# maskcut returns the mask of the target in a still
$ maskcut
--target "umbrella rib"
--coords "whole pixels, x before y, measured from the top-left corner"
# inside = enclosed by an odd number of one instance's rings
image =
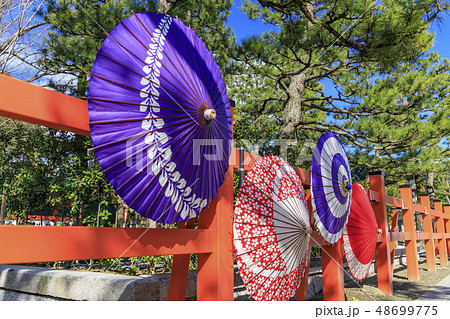
[[[197,82],[198,87],[192,83],[193,90],[199,99],[201,96],[201,92],[197,89],[200,88],[199,82]],[[183,51],[181,46],[178,40],[178,38],[172,28],[170,28],[170,32],[171,31],[178,46],[181,51]],[[191,81],[195,81],[196,79],[193,74],[191,68],[187,68],[190,74]],[[170,45],[170,46],[175,56],[178,58],[178,56],[175,52],[171,44]],[[192,58],[191,56],[188,48],[186,44],[186,47],[186,48],[189,54],[189,56],[192,62]],[[181,29],[180,20],[178,20],[178,24],[181,31]],[[186,37],[185,32],[180,32],[182,33],[184,38]],[[189,75],[186,70],[185,71],[183,67],[187,77],[189,77]],[[197,79],[198,81],[198,76]],[[185,42],[186,43],[186,39]]]
[[[214,87],[214,91],[212,95],[211,102],[212,104],[216,97],[216,93],[218,89],[217,82],[217,81],[219,77],[220,69],[218,68],[217,67],[216,80],[214,80],[212,69],[211,70],[210,75],[211,73],[211,79],[212,79],[211,83],[216,83],[216,85]]]
[[[188,186],[188,182],[191,174],[192,173],[193,165],[190,168],[189,173],[186,179],[186,184],[185,184],[183,192],[180,201],[176,204],[178,205],[176,209],[175,208],[176,213],[174,217],[174,221],[176,217],[177,219],[178,217],[179,205],[181,204],[182,200],[181,200],[183,197],[185,193]],[[191,153],[192,155],[193,150],[191,147],[190,155]],[[194,184],[196,181],[193,183]]]
[[[121,120],[103,121],[99,121],[89,122],[90,125],[95,125],[112,124],[121,123],[134,122],[147,120],[166,119],[184,118],[186,116],[182,115],[178,115],[180,116],[172,116],[154,117],[136,118]]]
[[[105,54],[100,51],[98,51],[98,53],[115,63],[127,69],[142,78],[146,78],[148,81],[155,85],[160,87],[160,84],[153,81],[148,78],[144,75],[140,73],[121,63]],[[187,103],[192,105],[196,110],[197,108],[194,103],[196,102],[191,99],[191,96],[185,96],[189,99],[187,100],[183,98],[184,97],[179,96],[172,91],[167,89],[166,90],[173,94],[177,97],[183,100]],[[178,87],[175,85],[165,77],[161,74],[159,76],[165,80],[167,82],[174,87]],[[153,68],[151,70],[155,71]],[[185,91],[180,91],[183,92]]]
[[[236,254],[237,257],[240,257],[244,255],[248,255],[251,253],[253,253],[261,249],[266,248],[273,245],[278,244],[287,240],[289,240],[288,243],[292,242],[296,237],[300,236],[299,233],[298,235],[294,235],[287,237],[282,238],[279,240],[275,241],[255,247],[249,250],[244,251]],[[259,260],[255,260],[257,261],[253,261],[247,266],[252,266],[259,263],[261,261]]]
[[[364,247],[364,250],[359,250],[359,251],[364,253],[368,251],[369,247],[370,246],[365,244],[367,244],[367,241],[362,241],[361,243],[353,247],[354,246],[350,245],[353,251],[355,252],[358,250],[355,248],[358,248],[362,246],[362,245],[366,245]],[[375,236],[370,236],[370,239],[373,240],[375,239],[376,242],[376,235],[377,234],[374,234]],[[350,240],[349,241],[350,243]],[[356,254],[355,255],[356,257]]]
[[[311,173],[323,178],[324,178],[332,182],[335,181],[331,179],[318,173],[313,171],[312,169],[311,172]],[[319,164],[317,164],[321,167],[323,167]],[[313,161],[317,163],[314,159]],[[333,187],[333,185],[330,186]],[[311,186],[313,186],[312,184]],[[317,186],[316,184],[315,186]]]
[[[279,198],[278,194],[275,193],[274,188],[269,186],[269,184],[264,181],[266,180],[255,173],[254,173],[247,175],[246,181],[259,190],[261,194],[263,194],[269,199],[273,202],[275,202],[275,201],[272,196],[270,196],[263,191],[256,185],[257,181],[256,178],[261,178],[261,181],[268,187],[272,194],[275,194],[276,197]],[[269,172],[265,169],[265,166],[261,163],[257,166],[261,168],[267,173]],[[291,216],[295,218],[290,219],[294,222],[297,222],[296,218],[288,213],[290,213],[291,212],[286,212]]]
[[[274,216],[267,215],[261,214],[263,213],[253,212],[258,215],[276,220],[283,223],[287,225],[290,225],[294,227],[292,228],[298,228],[299,226],[300,225],[290,223],[284,220],[282,220],[272,217]],[[259,201],[249,195],[245,192],[241,190],[242,194],[243,194],[248,197],[257,202]],[[269,209],[269,210],[273,210],[273,208],[267,206],[261,203],[258,203],[261,205]]]
[[[162,34],[164,37],[169,46],[172,51],[172,52],[177,59],[183,70],[186,75],[186,78],[190,76],[184,67],[184,65],[180,60],[178,56],[180,54],[177,54],[172,46],[171,42],[169,41],[168,40],[166,35]],[[187,81],[185,81],[188,86],[193,94],[195,94],[197,98],[200,96],[199,92],[195,86],[191,87]],[[172,33],[177,44],[180,49],[181,49],[181,47],[179,43],[176,35],[172,28],[169,28],[170,32]],[[189,70],[191,75],[191,80],[193,77],[193,75],[190,69],[187,70]],[[153,16],[151,16],[153,20],[156,25],[156,21]],[[182,75],[177,68],[178,73],[182,76]],[[200,104],[200,101],[197,102]],[[182,32],[183,34],[184,36],[184,32]]]
[[[129,137],[119,140],[103,144],[95,146],[92,150],[97,150],[97,149],[109,146],[126,141],[132,139],[140,137],[146,135],[146,134],[155,132],[164,129],[182,124],[186,124],[190,122],[190,120],[185,120],[177,123],[171,124],[170,124],[164,127],[163,127],[153,130],[146,131],[146,130],[133,136]]]
[[[204,138],[206,130],[205,127],[203,127],[201,132],[202,136],[202,140]],[[195,180],[195,184],[198,179],[198,174],[199,170],[197,168],[196,173]],[[174,223],[177,217],[177,209],[176,212],[172,221],[172,223]],[[189,207],[192,207],[192,203],[194,196],[191,196],[191,201],[189,205]],[[200,198],[203,199],[202,191],[200,189]],[[191,150],[190,154],[194,153],[193,152],[193,148],[190,148]],[[191,192],[195,194],[193,187]],[[186,164],[185,165],[183,168],[183,173],[186,165]],[[190,217],[191,216],[188,216],[188,220]],[[192,165],[191,170],[193,167]],[[190,177],[190,172],[189,175]],[[183,194],[184,196],[184,191]],[[208,200],[209,202],[209,197]],[[187,186],[187,183],[186,184]]]
[[[345,160],[346,159],[342,156],[344,159],[344,167],[350,176],[347,176],[347,178],[351,179],[351,172],[347,171],[347,166]],[[327,155],[328,156],[333,153],[333,149],[332,151],[331,146],[326,143],[323,143],[328,146],[327,147],[329,151],[329,153],[326,153]],[[335,146],[334,149],[335,153],[339,153],[337,148]],[[333,144],[335,144],[339,143],[337,139],[334,140],[337,141]],[[344,155],[346,155],[345,152],[345,150],[342,151],[344,151]],[[342,148],[343,150],[343,146],[341,144]],[[331,161],[332,163],[332,159],[331,157]]]
[[[232,132],[229,128],[224,125],[219,121],[214,121],[214,123],[218,123],[219,124],[230,133],[232,134]]]
[[[319,216],[319,219],[324,227],[326,226],[324,225],[328,225],[328,223],[333,216],[334,218],[334,216],[331,211],[332,206],[339,202],[336,198],[336,201],[329,206],[328,207],[328,208],[320,218]],[[322,219],[325,215],[324,214],[326,213],[329,212],[331,213],[326,220],[324,224]],[[333,233],[333,235],[337,234],[338,233]],[[332,229],[335,230],[335,227]],[[336,218],[335,218],[336,220],[338,219]]]
[[[108,99],[93,97],[88,97],[85,99],[90,100],[116,104],[124,104],[136,106],[144,106],[149,107],[156,106],[156,105],[149,104],[143,103],[137,103],[126,101],[108,100]],[[158,108],[165,110],[176,111],[174,112],[179,112],[179,109],[175,109],[164,107],[157,105]]]
[[[262,235],[246,237],[237,237],[232,240],[235,240],[251,239],[258,238],[273,237],[275,236],[287,234],[295,234],[299,233],[299,230],[293,230],[289,231],[276,233],[278,232],[276,232],[272,234]],[[273,227],[274,229],[279,227],[273,226]]]
[[[174,54],[186,75],[187,76],[188,75],[184,68],[184,66],[179,59],[177,54],[174,51],[172,47],[170,42],[167,38],[166,35],[161,32],[161,35],[164,36],[165,40],[168,44],[171,49],[173,54]],[[146,31],[157,45],[159,46],[162,51],[163,49],[159,42],[154,39],[153,35],[142,22],[137,15],[134,14],[139,22]],[[150,14],[151,19],[153,20],[154,24],[158,26],[158,24],[153,16],[153,15]],[[178,70],[175,66],[175,65],[171,59],[167,56],[176,70],[178,71]],[[183,78],[184,78],[180,72],[178,72]],[[189,86],[189,83],[186,82],[186,85]],[[191,90],[193,88],[189,87],[190,91]],[[195,96],[193,95],[190,97],[192,98]],[[174,38],[176,39],[176,37],[174,34]],[[200,101],[196,101],[197,103]]]
[[[251,177],[247,178],[249,179],[245,179],[250,183],[256,188],[270,200],[275,203],[275,200],[270,196],[260,189],[251,179]],[[297,218],[297,216],[293,215],[291,211],[286,211],[287,215],[291,216],[290,220],[295,223],[297,223],[299,227],[301,227],[301,223],[300,219]],[[264,182],[264,178],[263,180],[264,184],[269,188],[273,195],[274,194],[279,198],[278,193],[277,195],[274,191],[274,189],[270,189],[270,186],[266,183]],[[292,208],[290,204],[289,206],[289,210],[292,210]],[[273,210],[275,211],[276,210],[272,208],[272,210]]]
[[[282,222],[282,220],[280,220],[269,215],[265,215],[256,211],[252,210],[248,208],[243,207],[242,204],[238,206],[235,207],[240,207],[241,209],[247,211],[245,212],[250,212],[255,214],[258,215],[272,219]],[[296,224],[292,224],[285,222],[283,223],[292,227],[286,227],[288,226],[282,227],[284,226],[276,226],[279,228],[294,229],[306,231],[305,230],[302,226]],[[268,226],[274,227],[274,225],[265,225]],[[245,193],[244,195],[248,197]]]
[[[169,204],[169,201],[168,201],[164,210],[164,212],[163,214],[159,216],[158,220],[161,220],[163,216],[167,213],[168,210],[166,209]],[[180,176],[182,172],[183,173],[186,167],[188,162],[186,160],[181,171]],[[174,223],[177,216],[177,210],[176,208],[175,212],[173,220],[172,219],[172,224]],[[186,158],[185,153],[191,148],[185,148],[185,149],[181,157],[182,157]],[[156,201],[157,200],[155,199],[159,197],[159,193],[157,197],[156,197],[148,211],[150,210],[150,209]],[[179,202],[181,202],[182,199],[185,192],[186,188],[185,188],[182,194],[181,198]],[[161,188],[164,188],[169,180],[171,178],[169,177],[166,181],[165,185]],[[197,135],[200,134],[201,131],[197,131]],[[178,163],[175,163],[175,169],[178,165]],[[170,176],[174,175],[173,174],[173,172],[172,172]],[[185,187],[187,185],[187,181],[186,179],[186,183]],[[191,139],[191,137],[188,138]]]
[[[226,171],[229,169],[227,160],[223,161],[219,161],[219,165],[213,165],[214,171],[214,177],[216,189],[219,189],[220,185],[219,174],[220,174],[222,179]],[[231,150],[230,145],[228,144],[228,140],[225,137],[220,130],[219,130],[213,125],[211,130],[210,131],[210,136],[218,136],[217,132],[219,132],[219,134],[225,142],[228,148],[228,150]],[[229,157],[229,153],[227,153],[225,148],[222,147],[222,156],[226,159],[230,158]],[[209,146],[211,150],[212,152],[213,150],[213,146]]]
[[[282,220],[269,215],[265,215],[261,213],[255,212],[257,211],[252,211],[253,213],[266,217],[271,218],[280,222],[282,222],[285,224],[293,226],[293,228],[299,228],[303,227],[301,225],[297,223],[297,220],[290,219],[288,220],[293,222],[293,223],[285,221],[287,220]],[[242,190],[241,189],[242,194],[250,198],[256,202],[272,211],[274,210],[273,207],[269,207],[265,205],[258,200],[252,197]],[[272,198],[268,197],[269,200],[273,202],[275,201]],[[252,185],[256,187],[253,183]],[[244,210],[245,208],[241,206]],[[246,210],[250,211],[251,210],[246,209]]]
[[[217,65],[213,65],[213,54],[209,55],[209,71],[208,92],[211,93],[213,90],[213,89],[215,90],[217,86],[217,82],[215,86],[214,87],[214,83],[212,75],[213,73],[213,68],[214,66],[217,67]],[[212,104],[211,94],[208,95]],[[206,45],[203,42],[202,46],[204,47],[203,50],[204,50]],[[206,82],[207,75],[205,75],[205,80]],[[206,61],[205,64],[206,66]]]
[[[228,140],[224,135],[220,129],[219,129],[214,125],[213,124],[212,129],[214,132],[216,136],[218,131],[221,136],[222,136],[223,141],[227,144],[228,150],[231,150],[231,148],[228,142]],[[226,166],[226,162],[222,161],[219,161],[220,169],[224,172],[229,168]],[[222,151],[224,158],[228,158],[229,156],[229,152],[228,154],[222,146]],[[220,186],[218,180],[219,177],[217,173],[219,172],[216,172],[215,176],[217,188]],[[215,169],[219,169],[219,167],[215,166],[214,165]],[[214,124],[217,121],[213,121]],[[225,168],[224,166],[225,164]]]
[[[223,140],[224,140],[227,145],[228,149],[231,150],[231,147],[229,143],[227,138],[224,135],[222,131],[218,128],[216,123],[218,123],[222,125],[223,127],[223,124],[218,121],[213,120],[213,129],[218,131],[220,135],[221,135]],[[232,131],[227,129],[231,134],[232,134]],[[222,149],[223,151],[225,155],[227,155],[226,154],[223,148]]]
[[[217,189],[220,187],[219,178],[219,169],[218,165],[214,165],[214,177],[215,189]],[[211,130],[209,130],[208,135],[208,136],[212,137],[214,131],[214,135],[217,135],[217,131],[214,125],[213,125]],[[221,160],[219,163],[221,171],[224,172],[226,169],[226,167],[223,167],[223,163]],[[218,130],[222,137],[225,142],[227,142],[225,138],[220,130]],[[225,155],[225,158],[228,158],[226,153],[225,152],[225,151],[222,147],[222,151],[223,155]],[[211,152],[213,147],[214,146],[208,146],[208,150],[209,149],[211,148]]]
[[[153,147],[155,144],[159,143],[159,140],[150,144],[146,144],[148,145],[144,147],[137,151],[136,153],[132,154],[124,159],[105,169],[102,171],[105,173],[111,169],[127,161],[141,153],[142,153],[149,148]],[[184,130],[184,126],[181,127],[181,128],[174,132],[172,133],[177,133],[182,130]]]
[[[199,50],[197,50],[193,34],[193,31],[191,27],[190,29],[191,37],[192,45],[193,43],[194,52],[197,52],[197,54],[195,54],[197,58],[197,64],[198,68],[196,74],[197,72],[197,79],[199,80],[200,78],[201,67],[200,66],[199,53],[198,55]],[[198,83],[201,91],[203,100],[205,101],[206,99],[205,90],[204,92],[204,87]],[[185,36],[185,43],[186,41],[186,34]],[[192,58],[191,56],[191,60],[195,60]],[[205,69],[206,67],[206,62],[205,64]],[[202,76],[203,74],[203,73],[201,74]],[[178,21],[180,21],[179,19]],[[201,42],[203,42],[202,40]],[[201,81],[197,81],[199,82]],[[180,25],[180,22],[179,23]]]
[[[150,96],[155,97],[169,103],[179,106],[192,118],[192,116],[184,110],[184,108],[181,104],[174,100],[172,96],[169,93],[169,96],[172,100],[164,98],[164,97],[154,95],[141,89],[136,88],[116,81],[108,79],[102,76],[95,74],[91,73],[87,73],[92,76],[96,77],[104,81],[112,83],[117,86],[121,86],[128,89],[133,90],[137,92],[143,93],[146,95]],[[185,105],[183,105],[190,109],[195,110],[191,108],[190,108]]]
[[[137,176],[139,175],[139,173],[145,170],[157,159],[162,156],[165,152],[167,150],[172,147],[171,146],[170,144],[169,146],[165,148],[163,152],[162,152],[139,171],[129,179],[123,184],[121,185],[117,191],[123,187],[127,184],[133,179]],[[148,187],[151,182],[161,173],[161,169],[158,173],[153,176],[151,180],[147,185],[141,192],[133,201],[129,206],[132,206],[134,203],[142,194]],[[182,148],[178,148],[176,152],[173,154],[177,154],[181,149]],[[193,127],[187,132],[191,131],[194,131],[195,127]],[[170,162],[168,160],[164,167]]]
[[[294,186],[297,191],[298,195],[300,201],[304,203],[304,207],[306,211],[306,220],[303,218],[305,214],[298,214],[298,218],[300,218],[300,225],[303,221],[305,225],[309,225],[310,214],[308,209],[307,206],[306,199],[304,195],[304,190],[303,188],[301,179],[298,176],[292,169],[290,166],[291,165],[287,166],[291,169],[286,175]],[[291,208],[295,211],[302,212],[302,207],[298,204],[300,203],[296,201],[295,203],[294,201],[295,207]],[[295,174],[293,175],[297,178],[295,180],[291,174]],[[271,162],[275,163],[274,161]]]
[[[250,223],[244,222],[234,221],[235,224],[247,225],[263,227],[274,227],[274,225],[270,224],[260,224]],[[277,226],[277,228],[290,229],[297,229],[297,228],[289,227],[281,226]],[[245,209],[246,211],[253,212],[252,210]],[[302,229],[300,228],[298,228],[298,229]]]
[[[280,258],[282,253],[281,252],[272,260],[258,272],[248,281],[244,283],[245,285],[246,286],[256,278],[261,275],[262,272],[266,270],[266,268],[267,268]],[[290,236],[292,237],[285,237],[289,239],[288,243],[290,247],[295,241],[295,236]],[[273,269],[275,270],[272,270],[269,276],[267,276],[263,283],[258,286],[258,288],[269,278],[271,274],[275,272],[277,270]],[[278,244],[282,240],[274,242],[274,243]],[[257,264],[257,262],[253,262],[252,265]]]
[[[359,260],[357,256],[356,257],[356,253],[364,253],[369,250],[369,245],[365,245],[368,243],[366,242],[361,242],[361,243],[355,246],[350,245],[355,256],[358,260]],[[363,249],[357,249],[359,248],[364,245]]]
[[[299,225],[302,225],[302,221],[303,221],[300,215],[299,214],[295,214],[295,212],[297,212],[296,208],[298,208],[298,212],[302,212],[301,211],[300,207],[293,207],[289,201],[288,205],[291,211],[292,212],[288,212],[296,215],[290,215],[294,218],[291,218],[296,221]],[[294,186],[299,185],[298,181],[293,180],[289,173],[288,171],[286,175],[290,180],[294,185]],[[277,163],[272,159],[274,158],[269,158],[270,162],[271,160],[272,166],[277,165],[280,167],[279,163]],[[272,186],[271,190],[276,197],[280,198],[279,194],[275,193],[275,189]],[[266,173],[268,173],[268,171],[265,166],[266,165],[261,165]],[[270,187],[266,182],[264,182],[267,186],[267,187],[271,188]],[[288,168],[291,168],[289,164],[288,163]],[[297,192],[297,194],[299,193],[301,192]],[[302,200],[301,198],[298,199]]]
[[[288,270],[291,269],[289,273],[290,273],[300,266],[304,256],[301,258],[299,258],[302,241],[301,239],[294,243],[292,247],[293,252],[288,254],[288,258],[289,259],[285,260],[286,269],[278,284],[268,299],[273,301],[273,298],[276,294],[280,287],[282,287],[281,291],[285,291],[284,290],[286,286],[289,282],[288,278],[284,278],[288,274]],[[267,289],[265,295],[264,293],[263,300],[269,290]],[[270,287],[272,287],[275,282],[274,280]],[[309,253],[307,248],[305,255]],[[300,273],[298,278],[296,279],[300,279]],[[284,282],[283,286],[280,285]],[[295,283],[298,280],[294,280]],[[298,261],[296,260],[301,259]]]
[[[203,127],[201,140],[205,139],[205,136],[208,132],[209,133],[206,128],[207,127]],[[196,180],[198,179],[199,169],[197,167],[196,171],[194,180],[195,179]],[[193,202],[194,198],[192,195],[190,203],[190,207],[192,207]],[[202,195],[202,189],[200,184],[199,194]],[[204,197],[200,196],[201,199],[204,199],[202,198]],[[208,138],[209,140],[209,135]],[[206,166],[205,164],[204,166]],[[202,176],[204,176],[203,174]]]
[[[215,108],[218,102],[219,104],[221,100],[222,101],[221,97],[223,93],[223,92],[226,87],[225,82],[222,86],[222,87],[218,96],[216,98],[214,95],[214,101],[213,99],[212,104],[213,104]],[[221,106],[216,109],[216,112],[220,110],[229,100],[228,98],[228,100],[224,102]]]
[[[318,163],[316,159],[315,160],[313,156],[313,159],[312,159],[322,170],[322,168],[332,176],[334,175],[325,165],[321,164]],[[321,176],[319,177],[325,178],[333,182],[336,180],[327,177],[316,172],[312,171],[310,171],[316,175]],[[336,182],[339,183],[339,181]]]
[[[182,87],[186,89],[186,87],[178,81],[178,77],[174,76],[170,70],[165,66],[160,59],[156,56],[143,44],[138,40],[143,46],[153,57],[155,59],[160,63],[171,76],[175,78],[175,79],[180,85]],[[160,47],[161,51],[164,51],[163,47],[158,42],[140,20],[138,17],[137,21],[138,20],[147,32],[151,37],[155,44],[156,44]],[[156,23],[155,18],[154,20],[153,15],[151,15],[152,18],[155,24],[160,31],[161,35],[163,35],[170,47],[171,47],[170,42],[166,40],[168,39],[167,38],[159,27],[158,23]],[[168,56],[167,54],[166,56],[173,66],[175,70],[177,70],[178,72],[181,76],[182,79],[183,77],[174,64]],[[199,103],[199,101],[194,98],[194,95],[192,95],[191,98]],[[133,36],[137,39],[135,35],[130,32]],[[171,30],[170,26],[168,30]],[[147,62],[143,64],[147,65]],[[180,65],[182,65],[181,62]],[[187,81],[186,84],[188,84]],[[189,89],[191,89],[190,86]]]
[[[105,32],[105,34],[109,37],[121,47],[125,50],[130,53],[134,56],[145,65],[147,65],[146,63],[139,58],[133,53],[117,41],[109,34]],[[183,111],[185,111],[197,125],[199,125],[197,121],[188,113],[185,110],[179,103],[174,100],[172,96],[166,92],[172,99],[174,103],[175,103],[183,109]],[[152,95],[147,92],[139,90],[139,91],[143,92],[148,95]],[[168,100],[160,97],[158,97],[171,103],[173,103]],[[164,64],[161,65],[164,66],[166,68]],[[178,81],[176,77],[174,78]],[[168,71],[169,73],[171,72],[169,71]],[[162,88],[163,90],[165,89],[163,88]],[[151,53],[150,50],[149,52]],[[114,81],[113,82],[114,84]]]
[[[269,287],[265,287],[265,291],[262,297],[261,296],[261,300],[264,300],[267,294],[272,287],[274,285],[277,278],[281,278],[277,286],[277,290],[279,286],[284,280],[284,277],[287,273],[289,269],[288,264],[290,264],[291,260],[295,260],[293,254],[289,253],[292,248],[298,244],[298,240],[294,241],[293,241],[286,251],[285,255],[287,255],[287,260],[283,259],[280,253],[280,255],[273,261],[280,259],[284,262],[284,270],[279,270],[273,269],[271,273],[266,278],[258,287],[256,290],[259,290],[269,278],[273,278],[272,283],[270,283]],[[278,270],[278,274],[275,276],[272,275]],[[273,299],[269,299],[267,300],[271,300]]]

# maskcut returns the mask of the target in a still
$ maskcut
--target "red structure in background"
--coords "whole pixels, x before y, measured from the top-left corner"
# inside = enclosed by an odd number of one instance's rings
[[[193,228],[195,222],[179,223],[177,229],[161,229],[68,227],[0,226],[0,264],[22,263],[160,255],[174,255],[168,300],[184,300],[186,287],[190,254],[198,253],[197,300],[233,300],[234,289],[232,228],[233,218],[233,170],[238,168],[237,163],[244,160],[246,171],[260,158],[247,152],[242,160],[235,149],[230,160],[230,168],[218,195],[200,215],[197,229]],[[428,271],[435,271],[436,259],[435,250],[439,256],[440,263],[446,266],[450,248],[450,207],[437,201],[431,210],[428,195],[421,196],[421,205],[413,204],[411,187],[407,186],[401,188],[401,200],[385,195],[384,176],[383,172],[370,173],[370,187],[367,191],[372,202],[378,225],[381,230],[376,250],[376,258],[378,286],[381,291],[390,296],[393,292],[392,282],[395,241],[405,241],[407,259],[408,279],[419,280],[417,245],[416,240],[425,240]],[[88,136],[89,132],[87,102],[14,79],[0,74],[0,115]],[[311,245],[320,245],[322,249],[323,282],[324,300],[345,300],[342,247],[341,241],[330,246],[316,230],[312,235]],[[310,171],[295,168],[305,187],[310,210]],[[424,232],[416,232],[413,213],[420,213],[424,223]],[[297,292],[297,300],[306,300],[307,276]],[[402,213],[405,231],[398,233],[396,217]],[[393,225],[388,225],[387,206],[393,207]],[[438,232],[432,233],[431,222],[435,218]]]

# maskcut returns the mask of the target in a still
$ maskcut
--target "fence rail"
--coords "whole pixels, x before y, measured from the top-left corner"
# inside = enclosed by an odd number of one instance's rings
[[[186,287],[190,254],[198,253],[197,290],[197,300],[233,300],[233,245],[232,240],[233,204],[233,171],[239,169],[238,163],[244,162],[244,169],[248,171],[260,157],[246,152],[243,159],[239,150],[233,150],[224,184],[220,187],[218,195],[201,214],[198,221],[198,229],[194,229],[193,219],[186,223],[178,223],[177,229],[159,229],[68,227],[0,226],[0,264],[141,256],[160,255],[174,255],[168,300],[184,300]],[[375,256],[378,286],[383,293],[391,295],[393,291],[392,282],[395,241],[405,241],[408,276],[409,280],[420,280],[418,263],[417,240],[424,240],[428,271],[436,271],[437,255],[441,265],[447,265],[450,252],[450,206],[444,205],[439,201],[434,202],[435,209],[431,209],[430,200],[427,195],[420,195],[420,204],[413,203],[411,187],[405,185],[400,188],[401,198],[395,198],[385,194],[384,176],[383,172],[370,172],[370,187],[367,192],[372,204],[381,233],[378,238]],[[5,76],[0,74],[0,115],[88,136],[89,132],[87,102]],[[311,245],[322,246],[323,300],[345,300],[343,267],[342,238],[337,244],[329,245],[318,232],[314,231],[311,236]],[[294,167],[305,187],[308,204],[311,211],[310,190],[310,171]],[[308,276],[305,276],[297,292],[297,300],[306,300]],[[414,216],[415,212],[421,215],[424,228],[423,232],[416,232]],[[398,232],[397,217],[401,213],[403,217],[404,231]],[[387,210],[388,206],[393,208],[393,222],[389,229]],[[432,227],[432,219],[436,220],[436,233]]]

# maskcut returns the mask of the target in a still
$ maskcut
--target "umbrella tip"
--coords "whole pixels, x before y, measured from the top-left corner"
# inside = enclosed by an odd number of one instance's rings
[[[204,118],[208,121],[215,119],[217,115],[215,110],[213,109],[206,109],[204,112]]]
[[[344,186],[348,193],[352,188],[352,186],[349,180],[350,179],[346,179],[344,182]]]

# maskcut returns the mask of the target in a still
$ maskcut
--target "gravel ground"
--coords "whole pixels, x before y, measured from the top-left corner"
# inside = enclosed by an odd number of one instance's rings
[[[429,272],[426,268],[426,261],[423,257],[419,259],[420,278],[420,282],[409,281],[407,278],[407,270],[406,266],[400,265],[394,266],[393,285],[394,292],[393,296],[384,295],[377,287],[377,282],[376,273],[359,282],[351,281],[345,283],[345,292],[346,300],[371,301],[409,301],[417,299],[424,293],[450,274],[450,266],[440,266],[438,262],[436,266],[436,272]],[[321,293],[314,295],[313,300],[323,300],[323,295]]]

